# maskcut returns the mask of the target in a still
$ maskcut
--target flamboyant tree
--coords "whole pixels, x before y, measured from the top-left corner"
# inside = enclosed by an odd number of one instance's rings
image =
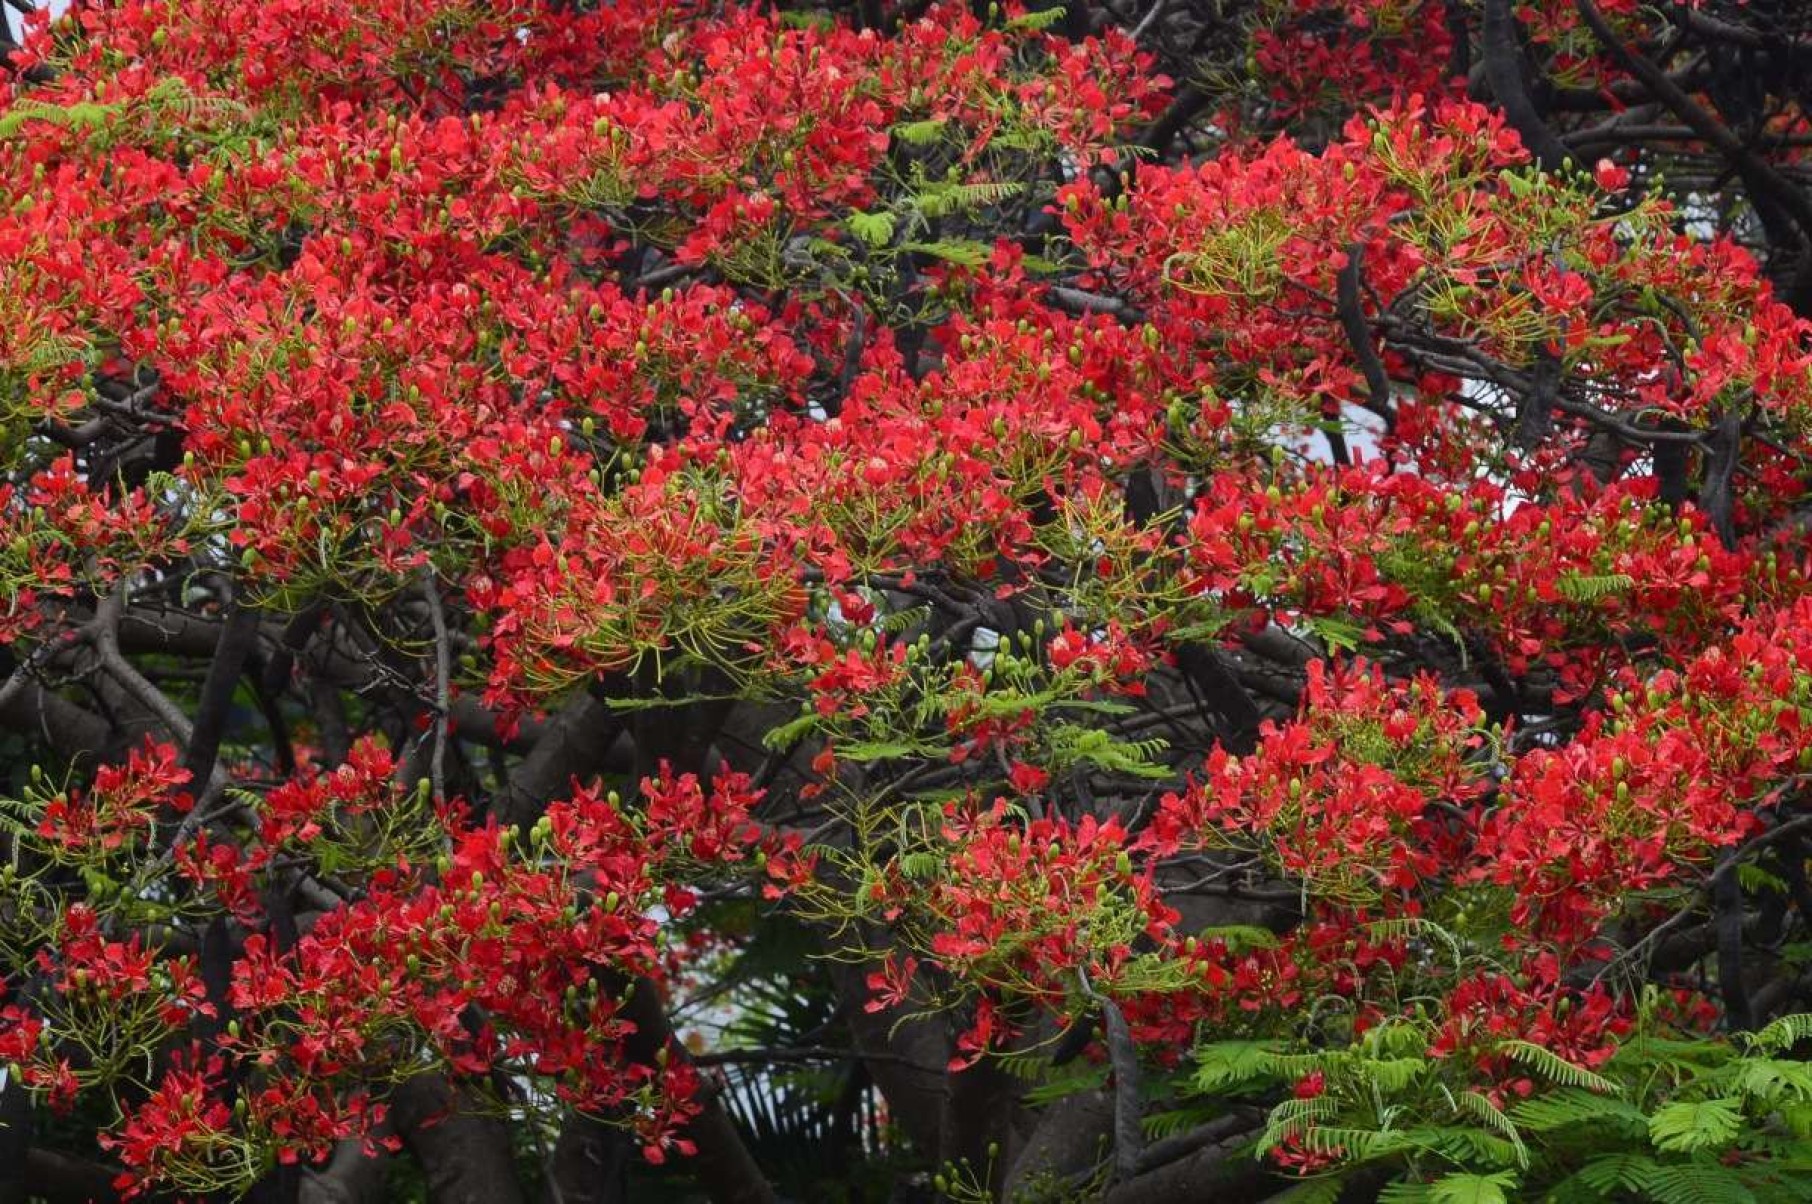
[[[1812,15],[1787,0],[1233,0],[760,7],[684,0],[91,0],[7,43],[0,154],[0,1200],[610,1202],[628,1199],[1166,1201],[1805,1200],[1812,1190],[1812,584]]]

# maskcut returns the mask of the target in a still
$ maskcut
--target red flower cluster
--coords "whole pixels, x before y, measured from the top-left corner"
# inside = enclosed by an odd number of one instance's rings
[[[1260,841],[1286,875],[1303,879],[1317,898],[1359,906],[1411,894],[1427,879],[1450,871],[1487,784],[1479,761],[1481,711],[1469,695],[1450,696],[1427,676],[1404,685],[1388,685],[1379,669],[1362,666],[1329,674],[1320,662],[1311,664],[1303,718],[1280,727],[1267,724],[1258,753],[1242,760],[1218,748],[1210,757],[1202,777],[1183,793],[1166,795],[1140,843],[1160,856],[1224,841]]]

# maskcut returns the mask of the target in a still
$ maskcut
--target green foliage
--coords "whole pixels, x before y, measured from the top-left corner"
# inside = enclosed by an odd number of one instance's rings
[[[1601,1076],[1567,1061],[1544,1047],[1526,1041],[1510,1040],[1500,1046],[1502,1051],[1531,1070],[1558,1085],[1583,1088],[1608,1094],[1616,1093],[1616,1084]]]
[[[1654,1145],[1658,1150],[1687,1152],[1728,1146],[1741,1130],[1743,1118],[1739,1101],[1727,1099],[1712,1099],[1701,1101],[1669,1104],[1657,1110],[1649,1119],[1649,1134]]]
[[[1757,1033],[1729,1039],[1681,1037],[1648,1010],[1639,1029],[1598,1069],[1588,1069],[1528,1040],[1499,1040],[1483,1055],[1435,1055],[1428,1047],[1440,1030],[1432,1021],[1396,1020],[1341,1039],[1339,1026],[1327,1026],[1314,1038],[1220,1040],[1197,1046],[1185,1087],[1203,1107],[1270,1097],[1273,1102],[1258,1148],[1261,1155],[1283,1149],[1320,1160],[1324,1175],[1295,1189],[1306,1200],[1330,1199],[1360,1166],[1389,1174],[1379,1204],[1489,1204],[1514,1200],[1599,1201],[1645,1200],[1661,1204],[1812,1200],[1812,1065],[1778,1056],[1812,1033],[1812,1016],[1784,1016]],[[1480,1066],[1500,1068],[1477,1083]]]
[[[1567,601],[1579,603],[1591,603],[1633,588],[1635,583],[1633,578],[1626,574],[1618,573],[1595,575],[1584,575],[1576,573],[1566,573],[1555,579],[1555,588]]]
[[[1446,1176],[1431,1184],[1428,1199],[1434,1204],[1504,1204],[1510,1198],[1506,1193],[1517,1185],[1514,1177],[1504,1172],[1490,1174],[1458,1174]]]

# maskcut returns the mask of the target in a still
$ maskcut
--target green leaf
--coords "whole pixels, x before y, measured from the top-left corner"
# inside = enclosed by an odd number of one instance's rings
[[[1577,603],[1592,603],[1614,594],[1629,590],[1635,585],[1634,578],[1626,574],[1587,575],[1574,572],[1564,572],[1555,579],[1555,589],[1567,600]]]
[[[1363,1073],[1383,1091],[1389,1093],[1402,1092],[1412,1085],[1430,1066],[1426,1059],[1418,1057],[1398,1057],[1381,1059],[1369,1059],[1359,1063]]]
[[[10,111],[0,115],[0,138],[12,138],[29,121],[36,120],[74,130],[92,130],[101,126],[109,116],[122,111],[122,106],[89,102],[72,104],[65,106],[30,100],[16,101]]]
[[[1584,1088],[1608,1094],[1614,1094],[1618,1091],[1615,1083],[1584,1068],[1568,1062],[1544,1047],[1521,1040],[1504,1041],[1498,1048],[1501,1052],[1559,1085]]]
[[[1199,941],[1220,940],[1226,944],[1230,952],[1238,953],[1253,949],[1275,949],[1279,943],[1278,937],[1270,929],[1253,925],[1221,925],[1197,930],[1194,934]]]
[[[1735,1081],[1744,1093],[1771,1105],[1787,1102],[1812,1102],[1812,1067],[1805,1063],[1763,1058],[1752,1058],[1739,1061],[1735,1067]]]
[[[943,119],[927,119],[900,124],[894,127],[894,134],[909,144],[916,146],[925,146],[937,140],[942,134],[947,124]]]
[[[1516,1179],[1509,1171],[1486,1175],[1474,1174],[1458,1174],[1446,1176],[1430,1185],[1429,1200],[1434,1204],[1507,1204],[1508,1197],[1505,1190],[1516,1187]]]
[[[1147,1140],[1158,1141],[1196,1129],[1220,1116],[1224,1111],[1221,1107],[1205,1104],[1197,1106],[1186,1106],[1145,1114],[1140,1120],[1141,1128]],[[1106,1078],[1104,1065],[1095,1085],[1105,1084]]]
[[[1753,1204],[1756,1198],[1738,1175],[1716,1163],[1706,1162],[1660,1165],[1647,1177],[1646,1190],[1658,1204]]]
[[[934,876],[945,860],[939,853],[927,851],[918,851],[905,854],[899,859],[900,869],[905,877],[916,880],[925,880]]]
[[[1750,1047],[1777,1052],[1783,1051],[1803,1040],[1812,1038],[1812,1014],[1801,1013],[1779,1017],[1749,1037]]]
[[[1308,1099],[1292,1098],[1278,1103],[1269,1114],[1266,1130],[1259,1140],[1259,1156],[1263,1156],[1264,1151],[1279,1144],[1289,1136],[1300,1132],[1317,1120],[1331,1117],[1338,1113],[1340,1106],[1338,1101],[1324,1095]]]
[[[1266,1204],[1334,1204],[1339,1198],[1346,1184],[1345,1176],[1337,1175],[1312,1179],[1295,1185],[1280,1194],[1267,1197]]]
[[[1529,1155],[1515,1122],[1485,1096],[1474,1091],[1463,1091],[1456,1096],[1456,1106],[1459,1111],[1472,1117],[1511,1144],[1516,1151],[1518,1167],[1529,1166]]]
[[[1578,1173],[1578,1180],[1604,1194],[1620,1189],[1632,1192],[1644,1192],[1650,1178],[1661,1166],[1655,1160],[1644,1155],[1619,1153],[1597,1157],[1588,1162]]]
[[[1079,1060],[1071,1065],[1075,1069],[1026,1090],[1023,1097],[1026,1103],[1034,1107],[1043,1106],[1083,1091],[1101,1088],[1107,1082],[1108,1070],[1107,1065],[1091,1066]]]
[[[1394,1182],[1383,1187],[1377,1197],[1377,1204],[1427,1204],[1431,1197],[1431,1184],[1415,1182]]]
[[[1424,1183],[1397,1182],[1385,1186],[1380,1192],[1377,1198],[1377,1204],[1427,1204],[1431,1196],[1431,1185]]]
[[[762,738],[763,745],[770,750],[785,750],[821,725],[824,719],[815,712],[809,711],[799,717],[770,729]]]
[[[900,742],[874,741],[854,741],[837,744],[837,755],[846,760],[858,762],[869,762],[895,759],[915,755],[921,751],[916,745]]]
[[[1745,892],[1752,893],[1766,892],[1780,894],[1788,893],[1789,887],[1785,880],[1759,866],[1752,863],[1744,863],[1737,866],[1738,883]]]
[[[1198,1047],[1193,1054],[1197,1067],[1194,1083],[1197,1090],[1205,1094],[1275,1076],[1274,1063],[1278,1052],[1275,1046],[1268,1043],[1246,1041],[1224,1041]]]
[[[1620,1099],[1576,1088],[1563,1089],[1518,1103],[1509,1112],[1516,1125],[1529,1132],[1546,1133],[1578,1125],[1609,1126],[1629,1133],[1647,1135],[1648,1117],[1644,1112]]]
[[[1304,625],[1331,649],[1339,651],[1352,651],[1358,649],[1365,640],[1366,625],[1344,618],[1322,615],[1305,617]]]
[[[1045,9],[1031,10],[1009,19],[1005,24],[1006,29],[1014,31],[1041,31],[1052,26],[1065,17],[1067,10],[1064,6],[1058,5]]]
[[[855,212],[848,217],[847,224],[854,235],[871,247],[883,247],[893,239],[895,220],[892,214],[884,212],[873,213]]]
[[[1650,1140],[1659,1150],[1685,1152],[1729,1146],[1742,1127],[1743,1114],[1738,1100],[1714,1099],[1700,1102],[1678,1102],[1663,1106],[1651,1116],[1649,1126]]]
[[[1422,1144],[1417,1135],[1404,1130],[1383,1130],[1327,1126],[1311,1126],[1301,1133],[1300,1138],[1305,1148],[1317,1153],[1341,1156],[1362,1161],[1387,1158],[1419,1148]]]
[[[905,243],[901,249],[906,252],[923,254],[962,266],[979,267],[986,265],[992,257],[992,248],[986,244],[969,240],[948,239],[932,243]]]

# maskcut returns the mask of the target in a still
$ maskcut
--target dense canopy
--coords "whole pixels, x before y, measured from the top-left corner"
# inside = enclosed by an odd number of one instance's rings
[[[610,1204],[628,1199],[1062,1201],[1790,1201],[1812,1194],[1812,464],[1812,13],[1786,0],[1166,0],[750,6],[685,0],[83,0],[7,49],[0,128],[0,1204],[37,1199]]]

